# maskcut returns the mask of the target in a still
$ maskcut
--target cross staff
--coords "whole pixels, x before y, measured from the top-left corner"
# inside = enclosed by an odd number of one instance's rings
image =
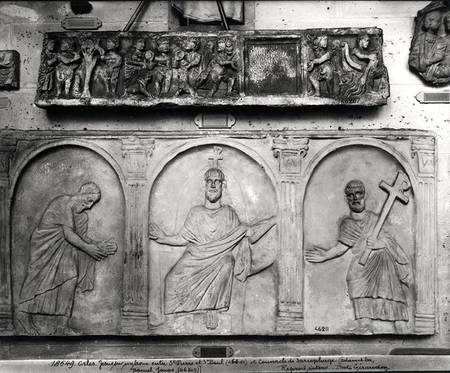
[[[404,204],[408,204],[409,200],[408,196],[404,193],[411,188],[411,185],[408,178],[402,171],[398,171],[396,178],[392,186],[384,181],[380,181],[379,187],[387,192],[388,196],[384,203],[382,210],[378,218],[377,222],[370,235],[371,236],[377,238],[386,219],[391,210],[394,203],[397,199]],[[360,265],[365,265],[368,259],[372,249],[366,248],[361,257],[359,261]]]
[[[223,160],[223,154],[222,156],[223,149],[219,146],[214,146],[213,149],[212,153],[208,158],[208,159],[210,162],[210,166],[216,168],[220,168],[220,166],[219,162]]]

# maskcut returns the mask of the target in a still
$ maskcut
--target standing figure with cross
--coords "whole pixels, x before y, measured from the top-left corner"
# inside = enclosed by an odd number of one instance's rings
[[[324,262],[338,257],[351,249],[353,256],[347,275],[348,293],[353,305],[355,319],[359,322],[357,327],[347,331],[354,334],[374,334],[373,320],[380,320],[394,323],[396,333],[403,334],[407,332],[408,308],[405,287],[411,286],[412,276],[410,262],[406,254],[394,238],[383,225],[395,201],[398,200],[405,204],[409,201],[405,193],[410,187],[409,180],[403,172],[399,171],[392,186],[382,181],[379,186],[389,194],[379,215],[367,209],[365,205],[365,184],[359,180],[353,180],[347,183],[345,190],[346,199],[351,213],[341,219],[337,244],[329,250],[317,246],[306,249],[305,256],[306,260],[313,263]]]
[[[172,246],[185,246],[186,248],[182,256],[165,277],[164,308],[164,314],[203,313],[205,326],[209,329],[216,329],[219,325],[218,312],[226,312],[230,306],[232,288],[234,279],[244,282],[252,273],[251,246],[259,240],[276,224],[274,216],[250,225],[242,222],[233,207],[222,203],[222,193],[225,182],[225,176],[219,164],[223,159],[221,146],[214,146],[210,161],[210,167],[204,174],[205,199],[203,204],[192,207],[189,212],[181,229],[177,234],[169,235],[154,223],[150,223],[149,230],[149,238],[161,244]]]

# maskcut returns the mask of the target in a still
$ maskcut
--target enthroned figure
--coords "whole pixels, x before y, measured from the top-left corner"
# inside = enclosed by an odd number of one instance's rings
[[[345,193],[350,212],[349,216],[345,216],[341,219],[337,244],[330,249],[326,249],[318,247],[307,248],[305,254],[306,260],[313,263],[324,262],[339,257],[351,249],[353,257],[346,277],[349,295],[354,309],[354,316],[358,323],[357,327],[347,332],[358,334],[373,334],[373,320],[379,320],[393,322],[397,333],[402,334],[406,332],[408,318],[407,299],[404,286],[410,286],[412,279],[412,274],[409,259],[394,237],[383,227],[377,238],[371,235],[379,216],[375,213],[366,209],[365,202],[366,196],[364,183],[359,180],[352,180],[345,186]],[[370,250],[370,254],[366,262],[363,258],[367,250]]]
[[[117,246],[113,239],[97,242],[88,237],[88,215],[86,211],[92,208],[101,198],[100,188],[94,183],[90,182],[81,186],[77,194],[73,195],[61,195],[52,200],[44,212],[37,226],[32,234],[30,242],[30,258],[26,275],[22,286],[16,319],[17,329],[29,334],[35,335],[43,333],[34,316],[47,316],[47,321],[42,329],[52,328],[44,334],[69,334],[73,332],[68,325],[72,312],[76,289],[82,292],[93,290],[95,273],[95,261],[99,261],[116,252]]]
[[[241,222],[236,212],[231,206],[222,204],[222,190],[225,177],[222,171],[218,168],[213,167],[206,171],[204,176],[205,184],[205,201],[203,205],[195,206],[190,210],[180,231],[174,235],[168,235],[154,224],[150,224],[149,231],[149,237],[159,243],[172,246],[186,246],[185,252],[175,265],[166,276],[165,283],[164,312],[168,314],[199,312],[205,313],[205,324],[208,329],[215,329],[218,325],[218,319],[217,312],[223,312],[229,310],[234,277],[243,282],[250,275],[251,259],[250,247],[265,235],[276,223],[273,217],[251,225],[245,224]]]

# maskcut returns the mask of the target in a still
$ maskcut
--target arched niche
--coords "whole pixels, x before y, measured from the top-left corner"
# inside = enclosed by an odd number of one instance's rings
[[[381,141],[368,139],[367,143],[346,139],[331,145],[316,156],[306,170],[307,180],[304,201],[303,228],[304,232],[303,251],[314,245],[325,248],[332,248],[337,242],[340,218],[349,214],[349,210],[345,198],[344,189],[347,182],[353,179],[361,179],[366,185],[366,208],[379,213],[387,196],[385,192],[379,188],[379,183],[383,180],[392,185],[398,170],[407,174],[413,186],[409,192],[410,202],[406,205],[396,201],[389,215],[388,219],[397,241],[408,255],[414,271],[417,236],[416,224],[417,208],[415,193],[416,179],[410,168],[401,155]],[[341,334],[356,326],[352,305],[348,296],[346,276],[352,257],[351,249],[342,256],[323,263],[309,263],[305,261],[304,304],[305,333]],[[409,322],[412,331],[415,309],[414,290],[407,290]],[[376,333],[394,333],[392,323],[375,321]]]
[[[84,145],[68,142],[46,144],[24,157],[13,172],[11,232],[12,284],[14,306],[17,307],[20,291],[28,267],[31,234],[37,225],[45,209],[54,198],[66,194],[75,194],[81,185],[90,181],[95,182],[100,187],[102,194],[101,200],[89,211],[88,236],[95,240],[112,238],[117,242],[118,250],[115,255],[96,263],[94,290],[83,293],[76,292],[72,314],[71,327],[83,334],[113,334],[118,332],[122,299],[122,285],[125,215],[125,202],[120,171],[102,155]]]
[[[276,215],[278,208],[276,187],[263,162],[254,158],[251,150],[245,151],[245,147],[239,148],[229,143],[211,140],[210,142],[195,144],[177,149],[157,169],[150,193],[149,204],[149,221],[158,224],[167,234],[175,234],[180,230],[189,211],[193,206],[204,204],[204,173],[214,163],[208,159],[214,156],[214,150],[220,148],[219,166],[223,170],[226,180],[222,201],[235,209],[241,221],[245,223],[250,223]],[[277,275],[273,265],[278,249],[277,229],[273,229],[253,247],[253,269],[256,273],[247,279],[243,289],[235,290],[240,281],[234,279],[230,310],[226,314],[212,334],[234,334],[243,333],[262,334],[274,331],[277,299]],[[167,334],[178,333],[207,334],[194,315],[188,314],[175,318],[164,314],[163,306],[164,282],[167,274],[184,252],[185,247],[171,247],[150,241],[149,278],[150,283],[149,306],[149,321],[151,326],[159,325],[155,333]]]

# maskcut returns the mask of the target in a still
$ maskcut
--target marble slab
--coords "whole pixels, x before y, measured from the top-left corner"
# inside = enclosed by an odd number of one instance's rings
[[[214,32],[206,33],[184,32],[52,32],[46,33],[41,56],[36,103],[39,107],[60,106],[138,106],[142,107],[163,106],[283,106],[340,105],[375,106],[386,104],[389,93],[388,73],[383,61],[383,34],[380,28],[344,28],[340,29],[318,29],[279,31]]]
[[[6,335],[324,335],[435,334],[436,278],[429,273],[436,273],[436,154],[434,134],[425,131],[403,130],[346,131],[341,133],[294,130],[279,132],[224,129],[177,132],[43,131],[0,130],[0,333]]]

